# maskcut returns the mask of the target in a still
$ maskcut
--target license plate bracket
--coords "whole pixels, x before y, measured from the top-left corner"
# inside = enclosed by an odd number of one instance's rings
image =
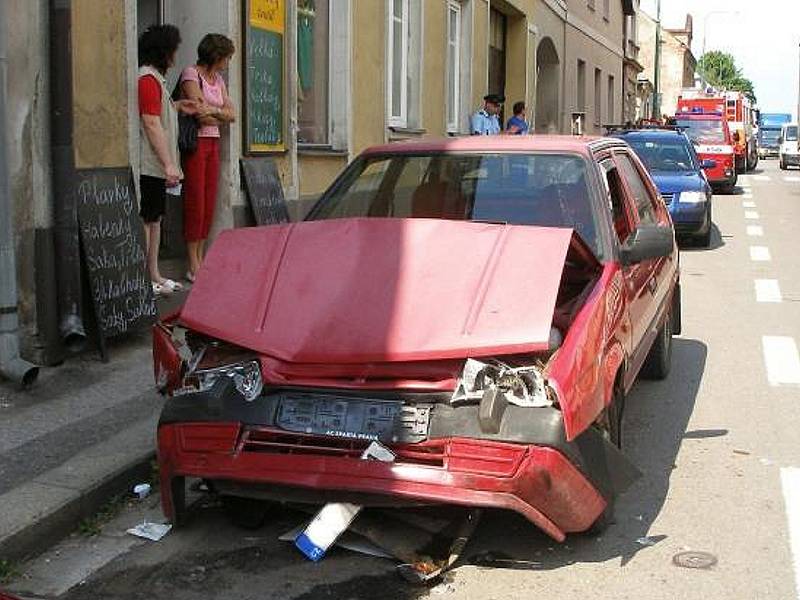
[[[287,431],[358,440],[380,441],[386,443],[413,443],[425,440],[427,436],[431,408],[430,404],[414,403],[392,400],[382,400],[308,393],[282,394],[278,407],[276,425]]]

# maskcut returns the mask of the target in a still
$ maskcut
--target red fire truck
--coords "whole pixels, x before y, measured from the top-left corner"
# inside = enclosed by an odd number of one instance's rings
[[[727,122],[733,138],[736,172],[741,173],[754,169],[758,161],[758,150],[754,107],[744,93],[735,91],[720,92],[711,88],[704,90],[688,89],[683,90],[678,100],[678,117],[687,113],[693,113],[720,114]]]
[[[677,127],[684,131],[695,146],[699,158],[704,161],[709,161],[708,166],[705,170],[706,177],[714,190],[729,193],[733,191],[738,179],[735,163],[734,138],[729,128],[727,120],[718,112],[704,112],[701,107],[696,107],[690,112],[682,112],[676,115],[674,123]]]

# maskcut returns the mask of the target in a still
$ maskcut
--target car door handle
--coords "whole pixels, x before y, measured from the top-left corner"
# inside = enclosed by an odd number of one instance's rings
[[[651,277],[648,282],[647,286],[652,295],[655,295],[658,286],[657,281],[655,277]]]

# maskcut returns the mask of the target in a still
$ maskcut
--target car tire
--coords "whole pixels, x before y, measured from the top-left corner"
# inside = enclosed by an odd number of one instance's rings
[[[644,378],[655,380],[663,380],[668,376],[671,365],[672,343],[672,322],[671,315],[668,314],[662,326],[659,330],[655,340],[645,360],[641,373]]]
[[[711,244],[711,240],[713,225],[711,208],[709,207],[707,214],[707,228],[705,232],[696,237],[696,241],[697,245],[704,248],[709,248]]]
[[[266,520],[269,510],[269,504],[264,501],[256,499],[236,496],[223,495],[220,496],[226,516],[231,523],[239,528],[247,530],[256,530],[262,527]]]
[[[619,386],[615,386],[614,397],[606,412],[605,416],[607,423],[607,427],[604,432],[610,442],[618,448],[622,450],[623,426],[623,418],[625,402],[625,397],[624,393]],[[610,525],[614,523],[615,505],[615,497],[605,498],[606,502],[606,507],[600,515],[586,532],[589,535],[599,535],[606,531]]]
[[[786,164],[783,159],[779,159],[779,168],[782,170],[786,170],[787,168]]]

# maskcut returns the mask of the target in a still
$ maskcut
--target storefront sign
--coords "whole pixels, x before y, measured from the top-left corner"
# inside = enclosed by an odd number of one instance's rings
[[[285,149],[284,71],[285,9],[284,0],[250,0],[246,30],[245,82],[246,92],[245,128],[246,136],[246,154],[282,151]]]

